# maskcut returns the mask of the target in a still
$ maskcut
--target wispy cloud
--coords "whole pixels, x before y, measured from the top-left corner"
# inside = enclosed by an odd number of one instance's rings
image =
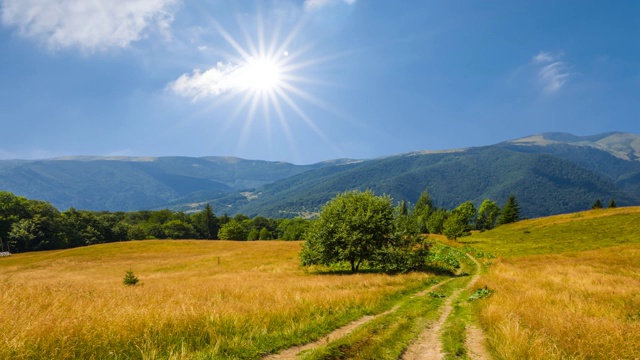
[[[551,62],[555,59],[557,55],[551,54],[553,53],[547,52],[542,51],[532,58],[534,63],[542,63]]]
[[[560,53],[554,53],[542,51],[532,58],[532,63],[537,66],[540,67],[537,74],[539,82],[543,85],[543,91],[550,94],[559,91],[565,84],[571,75],[569,71],[569,65],[565,62],[560,60],[564,54]]]
[[[216,66],[204,71],[200,69],[196,69],[190,74],[184,74],[176,80],[168,85],[168,89],[178,95],[190,98],[195,101],[205,97],[217,96],[230,91],[238,89],[238,78],[242,72],[242,64],[235,64],[218,62]]]
[[[352,5],[355,4],[356,0],[305,0],[304,5],[305,10],[310,11],[317,10],[323,8],[327,6],[336,4],[340,3],[344,3],[348,5]]]
[[[52,48],[78,48],[86,52],[98,51],[116,47],[128,47],[131,43],[143,38],[152,30],[168,34],[170,24],[173,19],[173,12],[180,0],[47,0],[0,0],[2,8],[2,22],[5,26],[17,28],[21,35],[42,41]]]

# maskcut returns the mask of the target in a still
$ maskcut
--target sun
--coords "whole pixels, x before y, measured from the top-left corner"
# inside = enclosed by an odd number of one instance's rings
[[[275,59],[267,57],[251,57],[247,62],[238,80],[240,87],[257,92],[268,92],[275,91],[282,84],[282,76],[283,70],[281,66]]]
[[[268,35],[262,20],[258,18],[255,37],[240,23],[240,37],[234,38],[220,24],[213,22],[216,32],[228,43],[215,52],[216,58],[213,65],[207,70],[195,69],[192,74],[186,73],[170,84],[169,88],[174,92],[185,97],[190,97],[195,101],[211,99],[211,109],[215,109],[228,101],[236,104],[228,115],[226,128],[230,127],[233,122],[242,121],[242,128],[238,142],[238,150],[245,146],[256,125],[261,125],[268,147],[272,140],[272,133],[278,129],[278,135],[282,135],[296,154],[296,142],[292,130],[294,120],[305,125],[337,153],[341,153],[306,111],[311,107],[318,108],[344,118],[335,108],[310,92],[320,86],[326,86],[327,82],[310,75],[318,72],[322,64],[335,59],[336,55],[313,56],[312,50],[313,44],[303,44],[295,39],[302,25],[298,24],[289,31],[280,33],[280,25],[265,27],[273,30]],[[204,52],[209,46],[202,46]]]

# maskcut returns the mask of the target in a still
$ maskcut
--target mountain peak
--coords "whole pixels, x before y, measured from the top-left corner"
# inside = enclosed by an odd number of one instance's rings
[[[622,132],[611,132],[588,136],[579,136],[568,133],[556,132],[550,132],[546,133],[542,133],[505,142],[510,145],[529,146],[548,146],[556,144],[563,144],[575,146],[587,146],[599,149],[607,152],[618,158],[629,161],[640,161],[640,135]]]

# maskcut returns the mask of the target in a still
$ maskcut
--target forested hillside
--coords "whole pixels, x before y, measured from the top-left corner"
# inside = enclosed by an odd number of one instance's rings
[[[588,209],[596,198],[608,199],[615,198],[620,205],[638,204],[638,197],[619,188],[611,178],[564,159],[546,154],[523,152],[508,148],[494,147],[468,149],[464,151],[435,154],[410,154],[370,161],[358,164],[312,171],[265,186],[259,198],[245,202],[239,209],[248,214],[272,215],[293,213],[303,205],[305,211],[312,211],[343,189],[371,189],[378,193],[387,193],[397,200],[405,199],[414,203],[424,188],[428,187],[435,204],[441,207],[452,208],[469,199],[477,205],[486,197],[503,203],[510,194],[516,194],[523,207],[525,216],[532,217]]]
[[[116,157],[75,157],[41,161],[8,160],[0,161],[0,190],[10,191],[21,196],[48,201],[61,210],[71,207],[88,210],[124,211],[168,208],[189,213],[198,211],[210,202],[217,211],[231,215],[242,213],[252,216],[279,217],[313,216],[331,198],[342,191],[372,189],[378,194],[389,194],[397,201],[404,200],[415,202],[422,191],[427,187],[436,205],[451,209],[470,199],[477,207],[485,197],[502,203],[511,194],[515,194],[523,205],[523,216],[533,217],[588,209],[597,197],[606,202],[614,198],[619,205],[640,205],[640,136],[626,133],[610,133],[584,137],[561,133],[546,133],[522,138],[490,146],[446,151],[422,151],[368,160],[336,160],[307,165],[218,157],[191,158],[187,157],[136,158]]]

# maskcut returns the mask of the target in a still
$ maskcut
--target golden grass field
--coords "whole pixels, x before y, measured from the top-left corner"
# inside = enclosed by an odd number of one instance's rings
[[[364,274],[350,275],[305,273],[297,263],[301,242],[158,241],[133,241],[66,250],[22,254],[0,259],[0,320],[0,359],[140,358],[145,359],[163,358],[178,359],[205,358],[259,358],[266,353],[311,340],[362,315],[391,305],[394,294],[427,286],[433,275],[418,273],[404,275]],[[122,283],[125,272],[130,269],[140,278],[142,285],[126,286]]]
[[[398,311],[317,352],[317,358],[341,358],[356,348],[355,358],[373,358],[383,353],[394,359],[384,346],[395,346],[394,354],[400,354],[413,335],[397,330],[425,322],[418,317],[436,317],[441,299],[414,301],[407,295],[429,286],[436,277],[426,273],[388,275],[377,273],[352,274],[307,272],[299,267],[298,256],[302,242],[158,241],[152,240],[107,244],[67,250],[20,254],[0,259],[0,359],[257,359],[295,345],[310,342],[357,318],[403,304]],[[640,359],[640,207],[590,211],[522,221],[453,241],[432,235],[432,240],[482,255],[486,270],[474,288],[486,286],[495,292],[490,297],[473,302],[461,297],[447,328],[442,341],[457,354],[447,353],[445,359],[465,359],[464,327],[477,320],[486,334],[489,350],[498,359]],[[122,282],[126,270],[131,270],[141,279],[141,285],[125,286]],[[448,283],[452,286],[467,281],[462,277]]]
[[[477,309],[479,318],[489,340],[491,350],[497,359],[640,359],[640,207],[592,211],[524,221],[479,234],[463,240],[467,244],[502,256],[491,265],[488,272],[477,284],[496,291],[489,299],[479,302]]]
[[[640,245],[634,244],[570,254],[529,256],[500,261],[491,268],[491,272],[478,285],[486,285],[495,291],[491,299],[481,304],[480,318],[498,358],[506,359],[640,359]]]

